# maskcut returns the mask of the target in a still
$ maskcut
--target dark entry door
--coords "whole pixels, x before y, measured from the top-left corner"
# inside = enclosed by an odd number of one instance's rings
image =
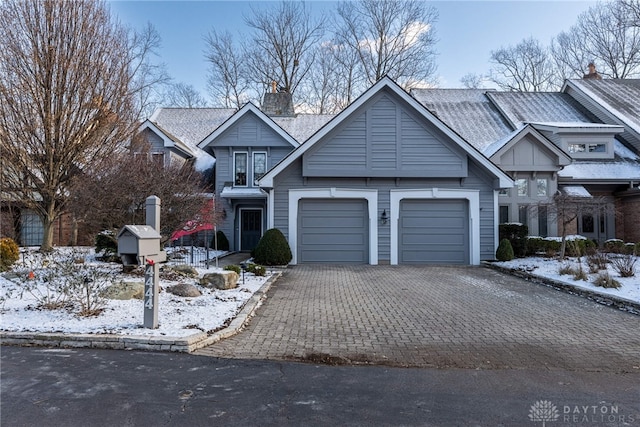
[[[241,227],[240,231],[241,237],[240,239],[241,243],[240,251],[249,251],[255,248],[262,235],[262,210],[252,210],[246,209],[241,211]]]

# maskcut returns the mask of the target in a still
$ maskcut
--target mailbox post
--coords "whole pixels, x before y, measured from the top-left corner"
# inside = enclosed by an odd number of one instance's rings
[[[166,261],[166,253],[160,249],[160,199],[156,196],[151,196],[146,199],[146,225],[125,225],[118,234],[118,254],[125,266],[144,265],[145,269],[144,312],[144,327],[154,329],[158,327],[159,263]]]

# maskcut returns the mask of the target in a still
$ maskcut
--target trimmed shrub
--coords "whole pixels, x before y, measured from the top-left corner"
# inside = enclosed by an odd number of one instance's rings
[[[525,257],[527,252],[527,242],[528,228],[526,225],[515,223],[499,224],[499,240],[506,239],[510,241],[515,257]]]
[[[604,242],[604,249],[606,252],[613,253],[623,253],[625,248],[625,245],[623,241],[619,239],[610,239]]]
[[[230,246],[227,238],[223,231],[219,230],[218,230],[215,235],[212,239],[210,243],[210,248],[214,249],[215,247],[216,249],[216,239],[217,241],[217,250],[224,251],[229,251]]]
[[[13,239],[9,238],[2,238],[0,241],[0,271],[6,271],[10,269],[13,265],[19,258],[19,247]]]
[[[96,254],[102,253],[102,257],[104,260],[111,261],[110,258],[117,257],[117,241],[116,232],[112,230],[104,230],[97,235],[95,241],[95,248]]]
[[[237,265],[228,265],[223,267],[223,270],[229,271],[233,271],[240,275],[242,270],[241,271],[241,267]]]
[[[280,230],[274,228],[266,231],[253,251],[252,254],[256,262],[260,264],[272,266],[275,265],[286,265],[292,260],[292,254],[288,242]]]
[[[254,265],[254,267],[252,273],[256,276],[262,277],[266,275],[266,269],[264,266],[258,265]]]
[[[640,242],[638,242],[637,244],[636,242],[635,249],[635,254],[636,256],[640,256]]]
[[[632,243],[625,243],[624,252],[625,254],[630,255],[634,255],[636,245]]]
[[[511,261],[514,257],[514,253],[513,249],[509,240],[505,238],[501,240],[497,249],[496,254],[496,259],[499,261]]]
[[[546,242],[543,238],[539,237],[529,237],[527,243],[527,255],[533,256],[538,254],[547,252],[546,246]]]

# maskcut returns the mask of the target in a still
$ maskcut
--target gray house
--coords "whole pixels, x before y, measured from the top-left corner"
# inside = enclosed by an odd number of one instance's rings
[[[383,78],[305,142],[267,172],[259,181],[260,187],[267,192],[268,226],[280,229],[287,237],[293,253],[293,263],[353,263],[378,264],[431,263],[478,264],[485,259],[493,259],[497,243],[498,191],[514,186],[511,178],[425,108],[389,78]]]
[[[637,147],[640,143],[640,81],[568,81],[560,93],[508,93],[482,89],[416,89],[409,94],[385,77],[338,115],[295,114],[290,93],[267,93],[261,108],[249,103],[239,110],[221,109],[161,109],[140,129],[149,134],[151,142],[171,156],[193,154],[196,166],[215,163],[216,209],[224,215],[218,227],[228,237],[232,250],[251,250],[266,229],[274,227],[283,231],[291,246],[295,263],[442,263],[475,264],[494,257],[499,222],[527,223],[531,235],[554,236],[559,232],[554,216],[542,209],[527,208],[553,196],[557,191],[585,196],[604,196],[617,211],[581,215],[570,230],[600,241],[615,237],[630,241],[640,241],[640,160]]]

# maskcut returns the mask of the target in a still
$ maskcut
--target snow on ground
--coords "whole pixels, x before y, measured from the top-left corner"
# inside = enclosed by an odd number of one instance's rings
[[[26,285],[36,285],[35,292],[46,292],[46,283],[41,280],[46,274],[43,269],[34,269],[35,277],[32,281],[27,279],[30,261],[29,257],[24,257],[14,265],[13,272],[19,274],[0,274],[0,330],[15,332],[48,332],[150,336],[184,337],[197,333],[218,330],[238,314],[245,303],[271,276],[273,272],[267,271],[266,277],[258,277],[245,272],[244,282],[241,274],[236,290],[212,290],[196,284],[197,279],[172,276],[171,280],[163,279],[161,273],[160,286],[162,290],[159,295],[159,329],[147,329],[143,327],[144,310],[142,300],[108,300],[105,310],[96,317],[81,317],[66,309],[46,310],[38,307],[38,300],[28,292],[23,292]],[[97,262],[93,251],[86,248],[84,264],[115,272],[117,280],[144,282],[144,275],[123,275],[121,264]],[[202,293],[201,297],[189,298],[175,296],[163,290],[179,283],[194,283]],[[200,277],[205,274],[223,269],[212,267],[208,268],[196,268]],[[71,249],[59,249],[57,253],[62,254]]]
[[[578,263],[577,258],[567,258],[564,262],[554,258],[532,257],[527,258],[517,259],[506,262],[497,262],[493,264],[507,268],[526,271],[533,275],[554,280],[579,288],[605,295],[609,295],[628,300],[634,301],[640,303],[640,257],[636,257],[637,261],[635,267],[635,276],[626,278],[622,278],[614,269],[611,264],[607,265],[609,275],[620,283],[621,287],[617,289],[597,287],[592,282],[597,275],[589,272],[589,268],[584,257],[581,258],[582,266],[584,272],[588,273],[588,281],[578,280],[574,280],[572,275],[560,275],[559,271],[562,266],[567,266],[578,267]]]

